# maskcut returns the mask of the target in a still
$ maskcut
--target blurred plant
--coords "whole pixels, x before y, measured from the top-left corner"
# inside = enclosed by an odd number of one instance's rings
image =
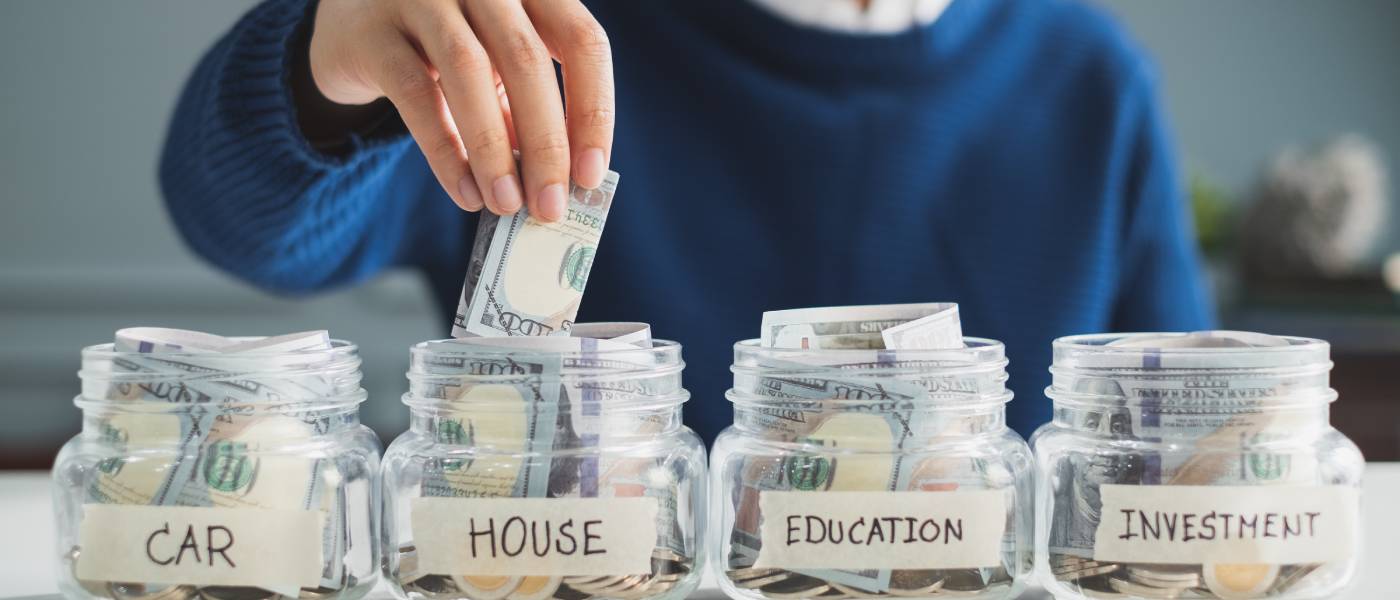
[[[1233,203],[1223,188],[1199,174],[1191,175],[1188,193],[1194,217],[1195,229],[1199,246],[1206,256],[1216,258],[1226,253],[1229,249],[1234,226],[1235,212]]]
[[[1267,169],[1242,222],[1240,254],[1245,273],[1248,277],[1270,279],[1335,278],[1358,274],[1364,270],[1368,253],[1380,239],[1389,213],[1386,170],[1376,147],[1359,136],[1350,135],[1337,138],[1315,149],[1285,148]]]

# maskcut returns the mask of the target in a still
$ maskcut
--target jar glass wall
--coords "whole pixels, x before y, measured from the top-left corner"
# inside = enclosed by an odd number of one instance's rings
[[[378,440],[358,419],[358,404],[364,401],[356,346],[336,340],[328,349],[293,351],[250,351],[237,354],[121,352],[110,344],[88,347],[82,353],[82,392],[74,401],[83,412],[83,431],[63,447],[53,470],[60,589],[69,598],[360,598],[369,592],[378,580],[377,501]]]
[[[411,429],[389,446],[383,472],[385,573],[399,597],[538,600],[546,598],[682,598],[700,583],[706,475],[705,449],[697,436],[681,424],[681,406],[688,396],[681,384],[681,346],[661,339],[645,348],[584,338],[472,339],[421,343],[411,349],[410,390],[403,397],[411,412]]]
[[[939,597],[1012,598],[1021,591],[1032,562],[1032,460],[1026,443],[1005,425],[1004,406],[1012,397],[1005,385],[1007,360],[1000,342],[968,337],[965,348],[942,350],[810,350],[763,348],[755,339],[735,344],[734,385],[727,395],[734,405],[735,421],[715,442],[712,464],[712,554],[719,584],[730,597],[759,599],[807,597]]]
[[[1337,395],[1328,385],[1329,347],[1319,340],[1235,332],[1204,332],[1195,334],[1111,334],[1067,337],[1054,342],[1053,384],[1045,392],[1054,401],[1054,419],[1032,437],[1039,469],[1037,536],[1037,560],[1042,582],[1058,598],[1332,598],[1353,578],[1359,549],[1358,496],[1364,461],[1357,447],[1328,424],[1328,405]]]

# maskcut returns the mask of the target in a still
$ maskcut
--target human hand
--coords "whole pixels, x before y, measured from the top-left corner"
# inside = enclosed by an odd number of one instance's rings
[[[361,105],[386,97],[395,105],[442,187],[464,210],[512,214],[526,203],[531,214],[543,220],[558,220],[564,213],[570,179],[587,188],[600,185],[606,172],[613,135],[614,95],[610,46],[602,28],[578,0],[321,0],[317,9],[309,47],[310,74],[321,95],[338,104]],[[555,59],[563,66],[567,119],[553,65]],[[519,167],[513,152],[519,149]]]

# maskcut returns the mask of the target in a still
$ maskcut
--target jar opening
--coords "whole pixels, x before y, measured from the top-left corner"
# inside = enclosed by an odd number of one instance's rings
[[[89,346],[82,351],[82,367],[78,374],[82,382],[82,392],[74,401],[80,408],[143,411],[177,410],[187,406],[215,404],[222,410],[297,409],[316,410],[352,407],[365,400],[366,394],[360,386],[361,372],[357,345],[341,340],[333,340],[329,349],[282,351],[251,351],[237,354],[178,351],[151,353],[117,350],[112,343]]]
[[[1155,406],[1193,412],[1225,412],[1249,408],[1279,408],[1325,404],[1337,398],[1329,386],[1330,348],[1325,341],[1308,338],[1264,335],[1247,332],[1201,332],[1193,333],[1123,333],[1082,335],[1059,338],[1053,344],[1052,382],[1045,393],[1059,405],[1092,404]]]
[[[681,383],[681,344],[666,340],[653,340],[651,347],[610,345],[597,346],[595,339],[558,337],[546,340],[525,340],[526,347],[491,345],[493,338],[427,341],[414,345],[410,350],[409,389],[402,401],[415,410],[482,411],[633,410],[657,410],[677,407],[689,398]]]
[[[964,348],[915,350],[825,349],[817,350],[761,347],[759,340],[745,340],[734,345],[734,385],[726,396],[737,406],[788,407],[819,403],[822,407],[861,410],[872,402],[900,405],[919,410],[999,408],[1012,398],[1007,386],[1005,347],[998,341],[980,338],[964,338]]]

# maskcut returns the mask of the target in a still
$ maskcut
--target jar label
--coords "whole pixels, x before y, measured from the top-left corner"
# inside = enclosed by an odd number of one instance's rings
[[[83,507],[76,575],[81,580],[277,588],[318,587],[322,573],[322,535],[325,517],[321,511],[279,509],[88,504]]]
[[[1288,564],[1329,562],[1354,557],[1357,536],[1359,501],[1358,489],[1340,486],[1153,486],[1106,484],[1099,487],[1102,501],[1101,518],[1095,533],[1094,560],[1165,564]]]
[[[1001,564],[1002,540],[1008,519],[1006,504],[1009,490],[981,490],[973,491],[888,492],[838,491],[767,491],[760,494],[762,544],[755,566],[765,568],[849,568],[931,569],[988,567]]]
[[[411,527],[418,558],[418,571],[430,575],[572,575],[625,576],[652,573],[651,559],[657,543],[658,499],[650,497],[594,498],[460,498],[420,497],[411,499]]]

